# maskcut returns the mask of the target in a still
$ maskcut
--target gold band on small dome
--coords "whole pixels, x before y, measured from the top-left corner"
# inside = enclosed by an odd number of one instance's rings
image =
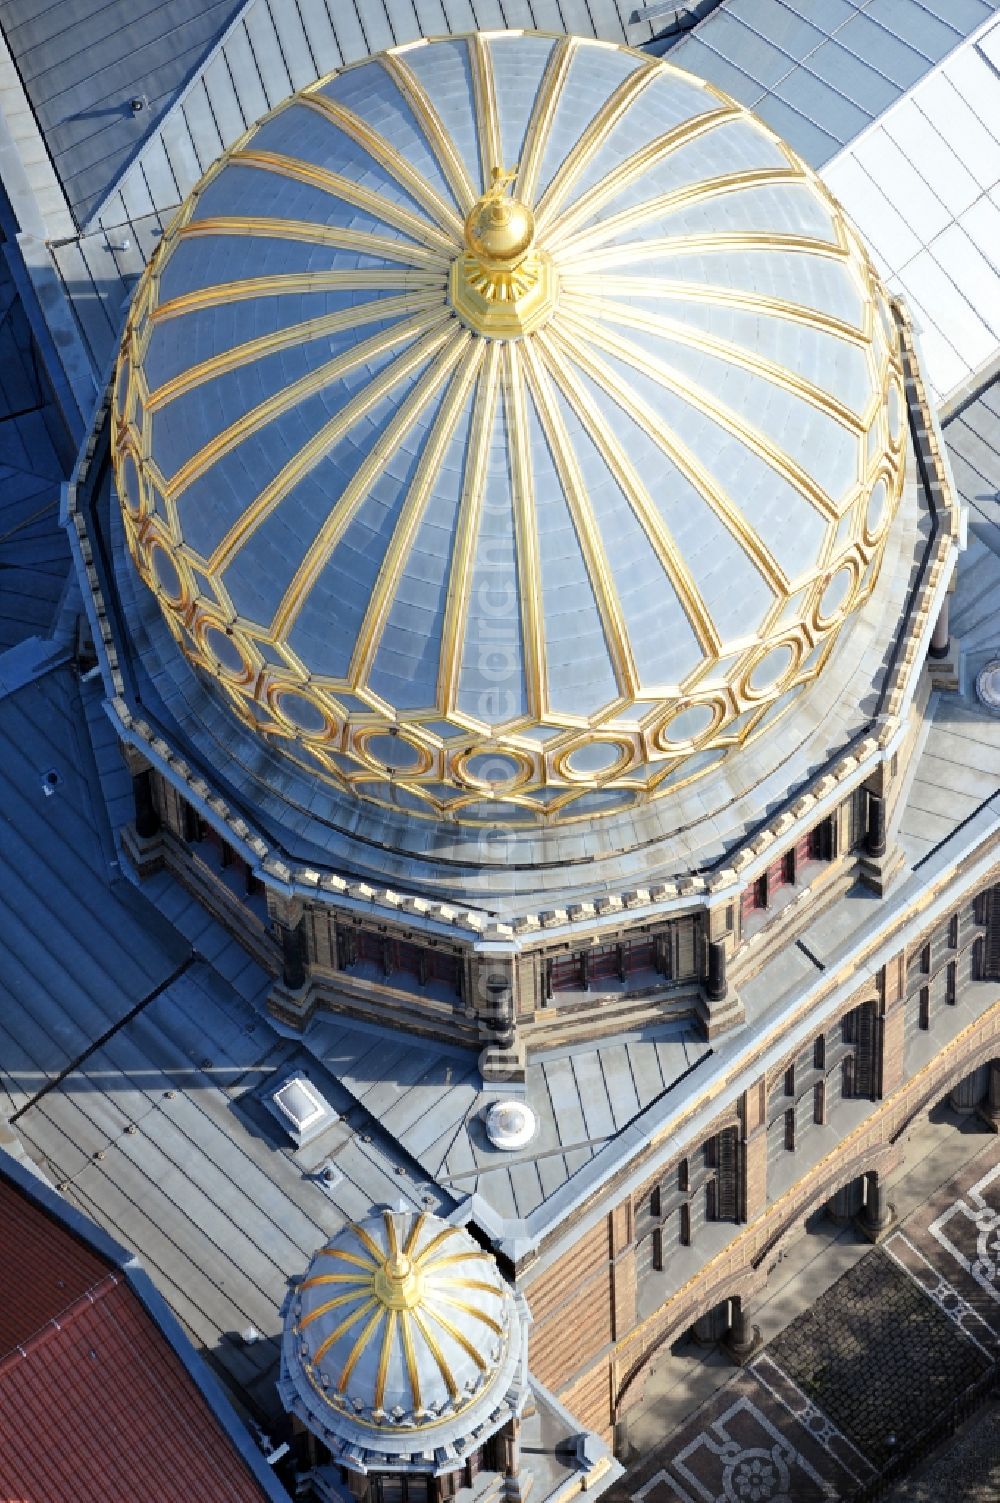
[[[464,224],[465,253],[453,261],[449,283],[450,300],[460,319],[473,331],[494,338],[513,338],[537,331],[552,315],[557,302],[557,277],[549,256],[535,247],[535,222],[531,207],[505,192],[516,178],[518,169],[493,168],[491,186],[474,204]]]

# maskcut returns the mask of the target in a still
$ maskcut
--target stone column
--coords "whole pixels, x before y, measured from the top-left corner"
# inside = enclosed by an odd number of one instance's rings
[[[763,1344],[760,1329],[752,1323],[749,1313],[746,1308],[746,1299],[741,1297],[731,1301],[732,1315],[731,1324],[725,1342],[726,1351],[738,1365],[744,1365],[757,1353]]]
[[[184,840],[189,844],[197,843],[201,837],[200,821],[197,813],[190,803],[184,801],[182,808],[182,832]]]
[[[504,1448],[504,1470],[507,1476],[513,1478],[519,1474],[521,1459],[520,1436],[520,1422],[516,1419],[512,1419],[502,1433]]]
[[[885,855],[887,847],[885,804],[884,796],[868,791],[867,826],[865,848],[868,855],[876,858]]]
[[[826,1215],[837,1225],[846,1224],[862,1210],[864,1202],[864,1179],[859,1176],[841,1187],[826,1203]]]
[[[161,824],[153,793],[151,769],[147,768],[132,774],[132,788],[134,801],[136,833],[141,840],[148,840],[153,838],[160,832]]]
[[[708,947],[706,994],[709,1001],[723,1001],[728,995],[727,962],[725,943],[721,941],[709,941]]]
[[[995,1132],[1000,1132],[1000,1059],[993,1059],[988,1066],[988,1084],[986,1096],[979,1104],[978,1113],[985,1124]]]
[[[282,977],[283,985],[290,991],[299,991],[305,983],[305,938],[301,919],[292,925],[279,921],[279,932],[281,944],[283,968]]]
[[[889,1202],[884,1176],[880,1173],[870,1172],[866,1177],[866,1193],[864,1213],[857,1221],[858,1228],[873,1242],[878,1242],[886,1235],[895,1220],[894,1212]]]
[[[723,1301],[695,1321],[691,1328],[691,1332],[695,1341],[701,1345],[715,1345],[725,1337],[729,1328],[729,1301]]]
[[[985,1066],[964,1077],[949,1094],[949,1103],[954,1110],[964,1115],[972,1113],[989,1088],[989,1084]]]
[[[949,609],[950,593],[945,593],[933,630],[929,650],[929,656],[934,659],[939,660],[944,658],[948,655],[950,647],[950,614]]]
[[[485,1045],[480,1055],[480,1069],[485,1081],[523,1081],[526,1067],[525,1046],[517,1028],[516,976],[511,960],[499,957],[484,957],[474,969],[473,978],[475,1004],[480,1038]]]
[[[502,1047],[509,1047],[513,1044],[515,1031],[513,994],[510,976],[501,971],[487,972],[484,985],[487,1004],[486,1025],[494,1034],[496,1043]]]

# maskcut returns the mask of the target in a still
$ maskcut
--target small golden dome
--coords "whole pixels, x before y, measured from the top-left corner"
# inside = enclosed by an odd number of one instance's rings
[[[342,1229],[315,1255],[286,1312],[282,1369],[292,1375],[297,1392],[296,1412],[315,1428],[315,1420],[345,1443],[358,1442],[358,1426],[387,1438],[429,1427],[456,1425],[455,1434],[465,1433],[458,1417],[478,1408],[487,1420],[514,1379],[521,1343],[522,1315],[492,1256],[475,1243],[468,1231],[428,1213],[388,1210]]]

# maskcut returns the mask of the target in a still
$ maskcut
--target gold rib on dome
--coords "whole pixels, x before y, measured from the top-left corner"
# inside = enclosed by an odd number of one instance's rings
[[[315,1258],[332,1257],[356,1264],[356,1271],[336,1276],[343,1290],[328,1300],[323,1295],[331,1275],[311,1273],[302,1281],[294,1330],[309,1381],[328,1404],[347,1413],[355,1424],[376,1429],[394,1424],[432,1429],[446,1402],[451,1417],[475,1401],[500,1369],[511,1332],[513,1303],[490,1255],[476,1246],[462,1228],[441,1224],[427,1215],[384,1211],[380,1219],[347,1227]],[[458,1251],[443,1252],[442,1247],[458,1243]]]
[[[836,203],[808,167],[730,97],[657,58],[573,37],[518,33],[488,33],[398,47],[309,85],[247,132],[207,173],[166,233],[133,301],[116,374],[112,450],[128,548],[189,660],[259,736],[335,789],[414,816],[478,824],[551,825],[623,811],[682,786],[757,735],[816,677],[837,635],[870,595],[905,477],[900,349],[875,272]],[[393,1340],[414,1379],[427,1335],[444,1329],[402,1300],[358,1314],[332,1288],[329,1309],[353,1344]],[[364,1285],[381,1255],[375,1243],[346,1264]],[[828,615],[832,578],[852,580]]]

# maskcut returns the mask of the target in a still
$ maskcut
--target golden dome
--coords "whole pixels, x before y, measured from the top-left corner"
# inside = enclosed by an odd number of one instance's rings
[[[211,169],[170,226],[134,300],[115,377],[113,459],[129,550],[185,655],[258,736],[329,785],[404,812],[483,825],[553,824],[632,808],[702,775],[776,722],[819,675],[842,630],[872,592],[903,483],[907,418],[896,321],[862,244],[819,179],[768,128],[714,87],[646,54],[577,39],[515,33],[442,39],[380,54],[302,90],[250,131]]]

